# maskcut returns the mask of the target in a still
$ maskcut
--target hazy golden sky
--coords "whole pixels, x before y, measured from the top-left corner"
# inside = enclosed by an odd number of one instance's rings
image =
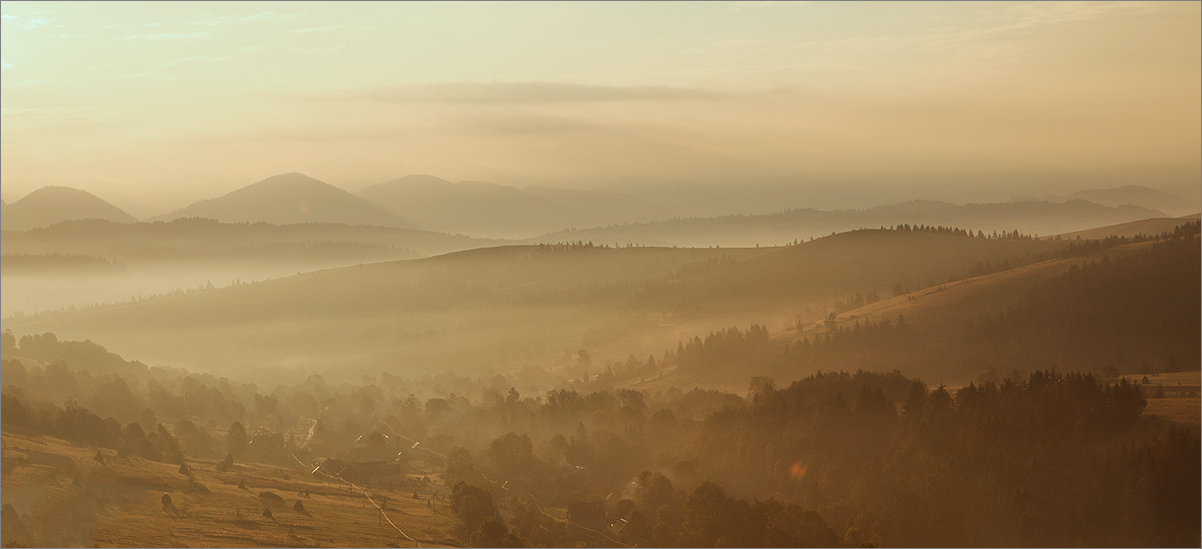
[[[1197,187],[1200,174],[1202,10],[1199,3],[679,3],[286,3],[64,3],[2,2],[2,192],[8,202],[46,184],[88,189],[137,215],[152,215],[283,172],[298,171],[351,190],[413,172],[518,185],[595,186],[616,182],[850,181],[874,185],[912,185],[917,193],[973,198],[975,189],[1014,193],[1131,183],[1188,191]]]

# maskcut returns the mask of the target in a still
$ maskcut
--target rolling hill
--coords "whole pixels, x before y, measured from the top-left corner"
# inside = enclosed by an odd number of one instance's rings
[[[251,223],[262,222],[277,224],[314,223],[334,223],[409,228],[415,228],[413,223],[368,201],[336,187],[298,173],[290,173],[274,176],[217,198],[199,201],[181,209],[153,219],[165,221],[190,217],[209,218],[228,223],[247,222]]]
[[[67,187],[47,186],[37,190],[11,204],[6,204],[0,217],[0,229],[7,231],[23,231],[39,227],[45,227],[65,221],[74,220],[97,219],[120,223],[133,223],[137,221],[134,217],[109,203],[85,191]]]
[[[1180,240],[1136,242],[1108,248],[1086,247],[1065,256],[932,286],[856,307],[834,310],[773,333],[765,346],[701,366],[679,367],[661,377],[627,385],[635,389],[652,391],[694,386],[739,392],[752,376],[770,376],[782,385],[817,371],[903,371],[929,382],[958,386],[985,380],[999,381],[1005,376],[1020,377],[1036,370],[1092,372],[1106,379],[1124,373],[1188,370],[1199,361],[1199,330],[1197,314],[1199,269],[1197,236],[1187,236]],[[720,352],[716,341],[712,353]]]
[[[1114,236],[1129,238],[1141,234],[1147,236],[1157,235],[1163,232],[1171,232],[1178,227],[1190,221],[1195,221],[1202,217],[1198,214],[1175,218],[1154,218],[1073,232],[1046,238],[1077,239],[1075,238],[1100,240],[1107,237]]]

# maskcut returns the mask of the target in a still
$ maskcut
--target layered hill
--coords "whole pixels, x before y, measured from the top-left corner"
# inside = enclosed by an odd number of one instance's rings
[[[1172,216],[1179,216],[1197,213],[1202,207],[1202,202],[1197,197],[1187,198],[1139,185],[1130,185],[1121,187],[1102,189],[1090,189],[1079,191],[1063,197],[1055,196],[1049,196],[1045,200],[1052,201],[1083,200],[1114,207],[1125,205],[1132,205],[1162,211]]]
[[[3,315],[122,301],[214,284],[221,286],[236,282],[249,282],[350,265],[420,257],[500,244],[505,242],[392,227],[315,223],[276,225],[265,223],[221,223],[212,219],[187,218],[166,222],[120,224],[98,220],[71,221],[26,231],[0,231],[5,281],[1,288]]]
[[[329,257],[326,268],[348,264],[436,255],[499,244],[507,242],[402,228],[328,223],[308,223],[281,225],[266,223],[224,223],[210,218],[182,218],[167,222],[121,224],[95,220],[65,222],[49,227],[20,232],[0,232],[0,242],[5,254],[82,254],[97,255],[133,264],[178,262],[193,263],[230,260],[241,256],[263,262],[279,261],[289,254],[296,256]],[[358,252],[369,248],[380,248],[380,254],[363,254]]]
[[[71,313],[4,319],[4,326],[19,334],[52,331],[64,338],[97,340],[128,357],[202,369],[251,366],[305,366],[307,370],[349,373],[351,368],[373,371],[398,367],[411,372],[513,367],[543,363],[584,348],[598,357],[660,351],[687,336],[736,323],[767,322],[776,329],[794,321],[807,308],[818,308],[856,291],[886,294],[899,285],[914,289],[962,277],[982,263],[1024,263],[1061,250],[1068,242],[974,238],[909,231],[854,231],[790,247],[729,249],[615,248],[592,246],[515,246],[474,250],[425,259],[374,264],[317,272],[264,282]]]
[[[299,173],[290,173],[274,176],[217,198],[200,201],[155,219],[163,221],[190,217],[209,218],[228,223],[243,222],[264,222],[273,224],[328,223],[414,228],[414,223],[346,191]]]
[[[776,332],[762,342],[754,345],[750,334],[722,330],[692,341],[678,353],[677,368],[660,377],[633,384],[634,388],[652,391],[687,385],[740,391],[752,376],[770,376],[782,385],[816,371],[904,371],[928,381],[955,386],[1023,377],[1037,370],[1091,372],[1105,380],[1123,375],[1196,370],[1202,338],[1197,313],[1199,297],[1199,249],[1196,224],[1168,240],[1132,242],[1106,247],[1093,243],[1072,247],[1060,257],[944,283],[857,306],[839,308]]]
[[[37,190],[11,204],[6,204],[0,214],[0,229],[7,231],[23,231],[39,227],[45,227],[68,220],[98,219],[118,223],[133,223],[137,221],[134,217],[91,193],[74,188],[55,186],[47,186]]]
[[[585,227],[646,218],[653,209],[650,204],[628,195],[602,191],[537,188],[524,189],[484,182],[472,181],[451,182],[429,175],[411,175],[368,187],[357,194],[430,230],[503,238],[523,238],[571,227]]]
[[[538,242],[577,241],[636,243],[647,245],[703,247],[715,245],[726,246],[774,245],[867,227],[889,227],[899,225],[951,226],[982,231],[986,233],[1019,231],[1025,234],[1047,235],[1155,217],[1165,217],[1164,213],[1135,206],[1110,207],[1079,200],[1061,203],[1039,202],[1019,202],[957,205],[938,201],[912,201],[894,205],[857,210],[833,210],[799,209],[764,215],[677,219],[666,221],[611,226],[551,233],[532,240]]]

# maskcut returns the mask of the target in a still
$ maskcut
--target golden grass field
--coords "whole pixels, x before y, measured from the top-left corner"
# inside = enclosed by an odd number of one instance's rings
[[[1142,416],[1149,417],[1156,417],[1196,427],[1202,425],[1202,418],[1200,414],[1202,410],[1202,399],[1196,398],[1153,398],[1147,399],[1147,405]]]
[[[154,462],[135,457],[123,458],[104,448],[104,466],[94,460],[96,450],[46,436],[26,436],[5,432],[3,436],[3,504],[12,506],[20,518],[20,524],[5,516],[5,543],[30,543],[21,530],[34,533],[41,546],[152,547],[216,546],[223,547],[373,547],[463,546],[456,528],[462,528],[445,499],[430,485],[415,479],[410,486],[393,492],[369,489],[370,495],[396,527],[390,526],[375,507],[348,485],[318,481],[305,472],[257,464],[240,464],[241,471],[222,473],[210,462],[189,461],[194,480],[178,472],[178,465]],[[165,510],[161,500],[164,493],[169,494],[176,511]],[[270,491],[283,499],[274,503],[259,496]],[[303,503],[304,513],[293,509],[297,500]],[[429,508],[427,500],[433,499],[434,509]],[[262,515],[269,508],[272,518]]]

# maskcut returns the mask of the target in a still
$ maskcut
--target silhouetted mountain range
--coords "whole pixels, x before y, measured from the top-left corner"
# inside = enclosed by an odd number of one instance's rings
[[[413,228],[413,223],[366,200],[346,191],[299,173],[289,173],[272,177],[217,198],[200,201],[166,215],[156,217],[152,220],[169,220],[187,217],[211,218],[223,222],[265,222],[279,225],[314,222]]]
[[[1084,200],[1102,205],[1116,207],[1126,205],[1132,205],[1162,211],[1171,216],[1181,216],[1197,213],[1202,209],[1202,201],[1197,197],[1187,198],[1139,185],[1129,185],[1121,187],[1102,189],[1087,189],[1064,196],[1050,195],[1039,200],[1051,202],[1063,202],[1071,200]]]
[[[132,223],[137,221],[134,217],[109,203],[85,191],[66,187],[46,186],[33,192],[11,204],[5,204],[0,212],[0,229],[8,231],[21,231],[39,227],[44,227],[67,220],[90,219],[99,219],[122,223]]]
[[[411,175],[365,188],[357,194],[430,230],[500,238],[525,238],[570,227],[587,227],[613,223],[652,219],[655,208],[649,203],[631,196],[613,192],[540,188],[521,189],[492,183],[473,181],[452,182],[428,175]]]
[[[1035,201],[958,205],[936,201],[916,200],[893,205],[857,210],[833,210],[799,209],[764,215],[674,219],[669,221],[609,226],[583,230],[563,231],[542,236],[531,241],[548,243],[586,241],[622,245],[633,243],[646,245],[695,247],[775,245],[855,229],[892,226],[901,224],[956,227],[989,233],[1018,230],[1025,234],[1048,235],[1157,217],[1166,217],[1165,213],[1136,206],[1109,207],[1082,200],[1057,203]]]
[[[918,200],[864,209],[830,210],[804,208],[749,215],[739,201],[728,202],[728,213],[715,217],[675,203],[658,203],[620,192],[533,187],[524,189],[479,181],[452,182],[429,175],[411,175],[367,187],[356,195],[296,172],[275,176],[216,198],[204,200],[150,220],[168,220],[191,217],[215,219],[224,223],[263,222],[281,225],[313,222],[419,229],[478,237],[552,243],[561,241],[672,246],[747,246],[779,244],[849,230],[902,224],[955,226],[967,229],[1050,235],[1133,221],[1197,213],[1199,202],[1140,186],[1086,190],[1067,196],[1050,196],[1040,200],[1020,197],[1009,202],[959,205],[936,201]],[[46,226],[63,221],[95,218],[127,223],[136,219],[87,192],[61,187],[45,187],[12,204],[3,204],[3,230],[15,231]]]

